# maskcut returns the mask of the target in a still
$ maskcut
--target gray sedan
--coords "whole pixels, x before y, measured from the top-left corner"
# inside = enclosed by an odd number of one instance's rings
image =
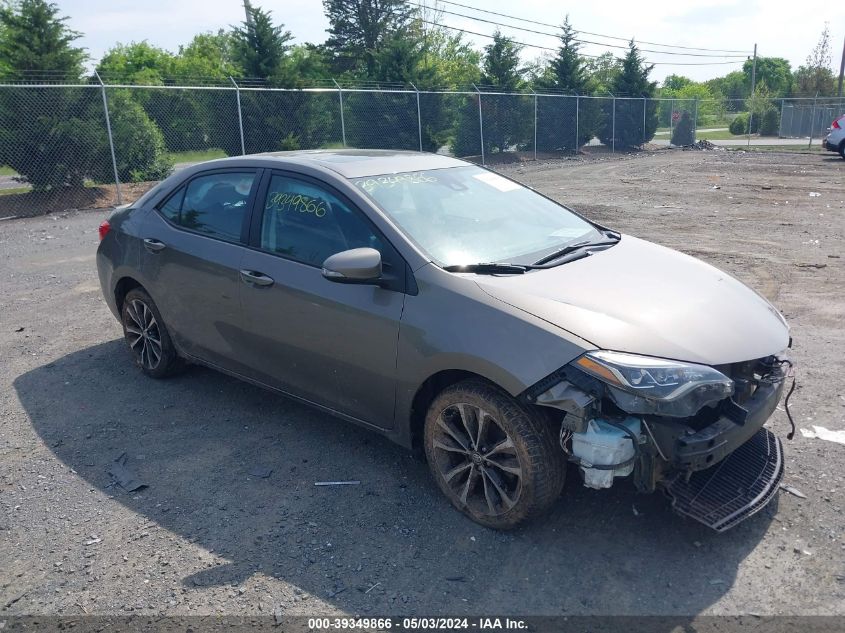
[[[281,153],[230,158],[199,164],[173,175],[101,225],[97,265],[105,301],[123,325],[126,342],[140,370],[152,378],[165,378],[189,363],[199,363],[300,400],[424,452],[438,486],[455,507],[485,526],[508,529],[547,509],[560,496],[569,461],[586,486],[604,489],[623,479],[644,493],[664,488],[678,512],[724,531],[766,505],[784,473],[781,442],[762,426],[778,403],[787,380],[789,329],[782,316],[767,301],[729,275],[688,256],[603,227],[524,186],[478,166],[443,156],[409,152],[343,150]]]

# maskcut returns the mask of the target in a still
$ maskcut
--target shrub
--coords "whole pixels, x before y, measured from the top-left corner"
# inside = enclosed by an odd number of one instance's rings
[[[775,108],[768,108],[762,115],[761,119],[760,119],[759,132],[761,136],[776,136],[779,134],[780,122],[780,112]]]
[[[167,152],[163,136],[156,124],[151,120],[142,107],[125,92],[111,94],[109,105],[110,117],[119,177],[122,182],[138,182],[159,180],[168,176],[172,170],[173,164]],[[113,182],[113,170],[105,173],[91,175],[98,182]],[[106,137],[102,151],[110,152]],[[110,156],[108,161],[98,161],[98,165],[111,165]]]
[[[749,113],[739,113],[729,125],[729,131],[735,135],[744,135],[748,133],[748,129]],[[761,117],[759,114],[755,114],[752,119],[752,121],[750,133],[754,134],[758,132]]]
[[[671,139],[671,144],[677,146],[686,146],[695,143],[695,132],[692,119],[689,112],[685,110],[682,114],[680,119],[674,128]]]

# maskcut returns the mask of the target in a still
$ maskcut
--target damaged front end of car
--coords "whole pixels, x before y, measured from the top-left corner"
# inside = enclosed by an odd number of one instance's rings
[[[560,427],[560,443],[569,460],[577,464],[587,487],[608,489],[617,477],[631,476],[636,489],[645,493],[661,488],[672,498],[673,509],[722,532],[762,509],[777,490],[783,475],[783,458],[780,440],[763,427],[781,399],[790,363],[783,354],[725,365],[710,366],[618,352],[600,350],[587,352],[522,393],[527,402],[542,407]]]

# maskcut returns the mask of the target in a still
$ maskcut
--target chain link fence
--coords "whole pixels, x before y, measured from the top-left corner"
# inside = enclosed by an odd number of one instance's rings
[[[751,143],[751,135],[761,143],[795,143],[795,139],[819,140],[834,119],[845,112],[845,99],[781,99],[705,100],[496,92],[491,90],[449,91],[386,90],[336,87],[297,90],[239,86],[233,79],[230,86],[152,86],[88,84],[72,85],[0,85],[0,218],[59,211],[70,208],[105,207],[130,201],[177,168],[208,159],[261,152],[342,147],[418,150],[454,155],[484,164],[571,154],[588,145],[591,151],[623,152],[649,144],[660,146],[688,146],[704,131],[723,144]]]

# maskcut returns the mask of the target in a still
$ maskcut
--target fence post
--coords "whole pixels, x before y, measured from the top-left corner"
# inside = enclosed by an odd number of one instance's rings
[[[669,142],[671,146],[671,139],[673,135],[674,121],[674,99],[670,99],[670,111],[669,116],[670,130],[669,137],[670,139]]]
[[[229,76],[230,80],[235,87],[236,95],[236,100],[239,126],[241,147],[242,151],[242,155],[246,155],[245,148],[245,144],[242,114],[239,85],[236,82],[233,77]]]
[[[693,143],[697,142],[697,122],[698,106],[699,100],[697,97],[694,101],[694,108],[693,131]]]
[[[579,150],[579,139],[580,141],[579,131],[580,97],[576,94],[575,132],[574,151],[577,154]]]
[[[420,93],[416,86],[412,83],[410,83],[416,94],[416,101],[418,120],[419,151],[422,152],[423,150],[423,143],[421,121],[420,94]]]
[[[485,154],[484,147],[483,126],[482,105],[481,96],[481,92],[475,84],[472,84],[476,91],[478,96],[479,127],[481,151],[482,163],[483,166],[486,166]]]
[[[343,102],[342,89],[340,85],[332,77],[332,80],[338,90],[340,110],[340,114],[342,137],[342,144],[344,148],[347,146],[346,141],[345,123],[344,116],[344,107]]]
[[[643,96],[643,124],[642,131],[643,137],[642,145],[644,146],[646,143],[646,120],[647,102],[647,98]]]
[[[613,94],[608,91],[608,95],[609,93],[613,99],[612,104],[612,153],[615,153],[615,145],[616,137],[615,139],[616,131],[616,98]]]
[[[808,145],[808,149],[811,147],[813,139],[815,122],[816,112],[816,107],[818,96],[818,91],[817,91],[814,98],[813,102],[813,106],[810,124],[810,132]]]
[[[117,201],[118,205],[122,205],[122,195],[119,178],[114,144],[110,121],[107,97],[105,85],[97,71],[95,69],[95,75],[100,85],[104,109],[104,113],[109,143],[115,183]]]
[[[781,98],[781,108],[779,126],[779,138],[784,138],[783,132],[783,128],[784,108],[785,100]]]
[[[532,88],[532,93],[534,93],[534,156],[534,160],[537,161],[537,134],[538,114],[537,109],[538,101],[538,97],[535,91]]]

